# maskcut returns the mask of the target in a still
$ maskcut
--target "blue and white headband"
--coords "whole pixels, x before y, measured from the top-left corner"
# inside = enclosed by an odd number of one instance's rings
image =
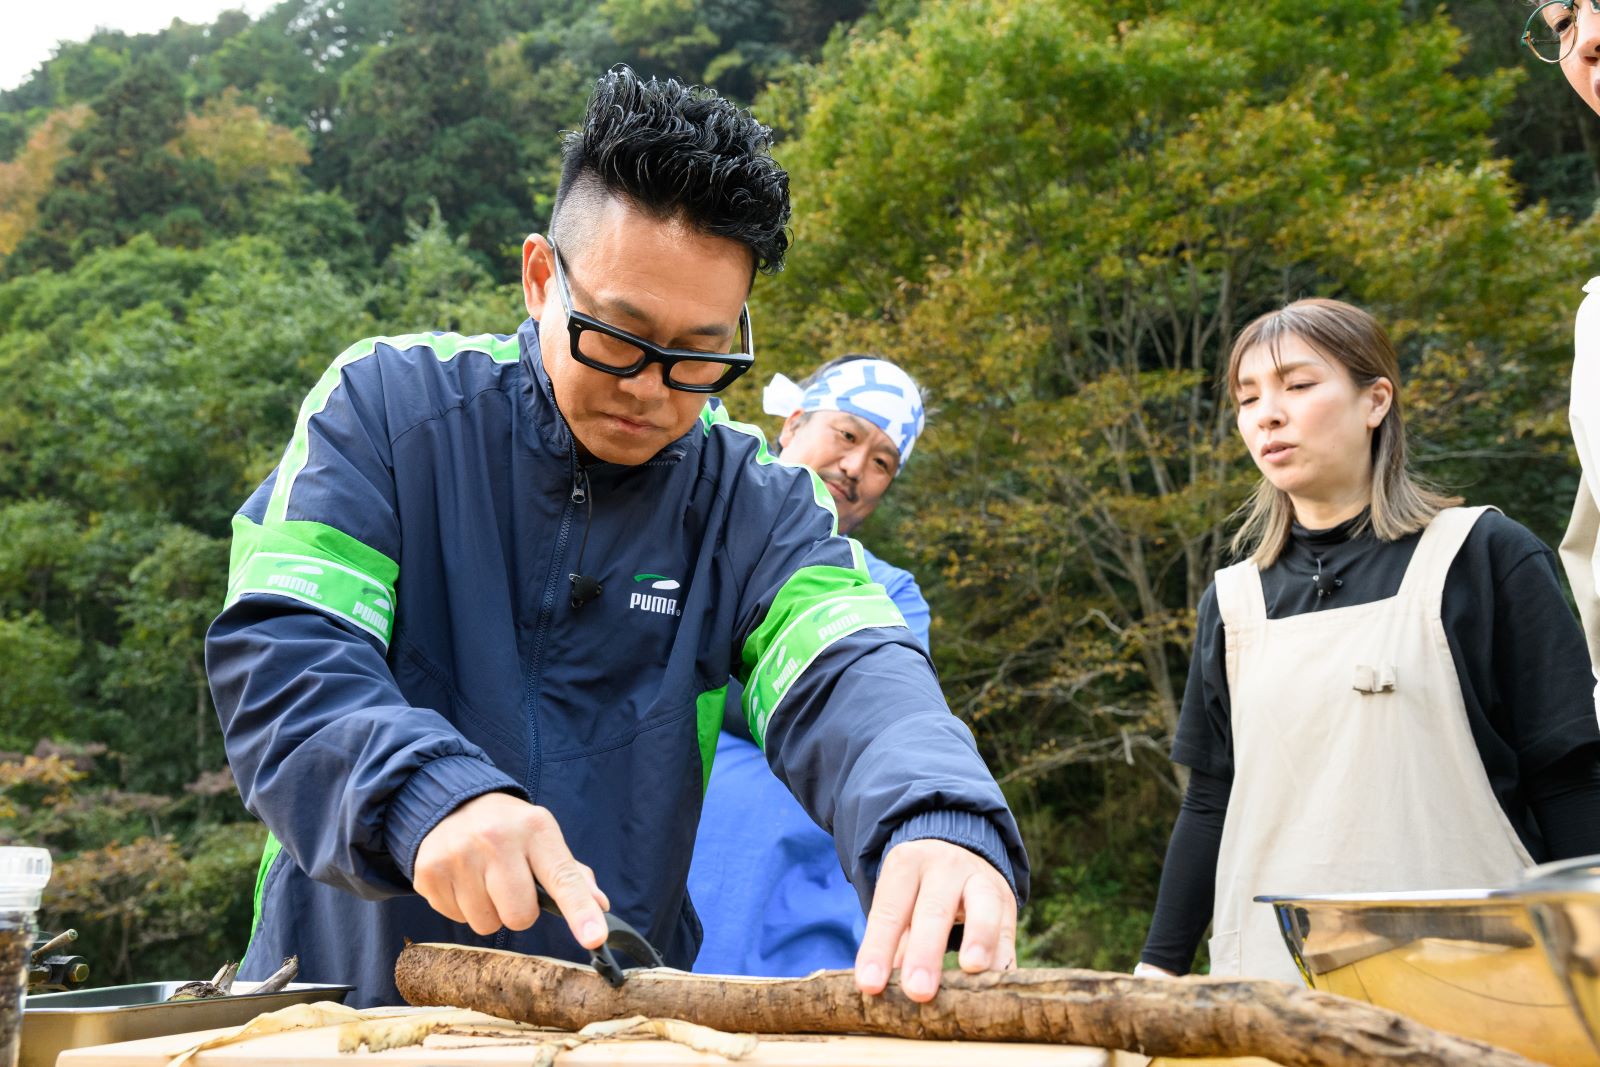
[[[797,411],[836,410],[863,418],[884,432],[898,450],[902,466],[909,459],[917,437],[924,429],[925,413],[920,394],[913,380],[893,363],[876,359],[860,359],[842,363],[828,370],[808,388],[804,389],[783,374],[776,374],[763,391],[763,409],[767,414],[786,418]]]

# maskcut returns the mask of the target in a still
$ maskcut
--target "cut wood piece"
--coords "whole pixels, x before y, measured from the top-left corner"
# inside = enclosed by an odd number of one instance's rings
[[[641,1016],[633,1016],[620,1019],[589,1023],[578,1033],[580,1037],[600,1038],[638,1033],[646,1033],[703,1052],[713,1053],[729,1060],[743,1059],[755,1051],[760,1042],[753,1034],[732,1034],[676,1019],[654,1019]]]
[[[947,970],[935,1000],[921,1005],[904,996],[895,977],[886,993],[872,998],[857,991],[850,971],[819,972],[802,979],[757,979],[705,976],[670,970],[632,971],[623,987],[612,988],[589,966],[501,951],[444,944],[411,944],[400,954],[395,971],[399,990],[412,1005],[467,1007],[509,1019],[575,1031],[594,1021],[637,1015],[676,1018],[721,1030],[775,1033],[862,1033],[926,1039],[1046,1042],[1094,1046],[1162,1056],[1261,1056],[1291,1067],[1349,1067],[1390,1064],[1411,1067],[1527,1067],[1532,1061],[1495,1047],[1429,1029],[1394,1013],[1336,996],[1272,982],[1221,978],[1151,979],[1080,970],[1025,970],[972,975]]]
[[[211,1033],[199,1042],[176,1051],[170,1059],[166,1067],[180,1067],[199,1052],[265,1035],[300,1029],[317,1028],[360,1020],[362,1013],[337,1002],[316,1002],[290,1005],[282,1009],[260,1015],[248,1022],[236,1027]]]
[[[342,1053],[353,1053],[364,1047],[371,1053],[421,1044],[430,1034],[447,1031],[458,1026],[468,1030],[482,1025],[483,1015],[477,1012],[459,1008],[419,1014],[375,1016],[365,1013],[339,1027],[338,1050]],[[498,1020],[492,1020],[509,1029],[517,1024]]]

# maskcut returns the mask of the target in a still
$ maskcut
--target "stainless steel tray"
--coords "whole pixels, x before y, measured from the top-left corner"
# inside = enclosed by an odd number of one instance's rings
[[[19,1067],[54,1067],[58,1053],[68,1049],[239,1025],[261,1014],[296,1003],[332,1000],[342,1002],[352,986],[292,982],[282,991],[261,995],[246,995],[257,983],[239,981],[234,986],[242,994],[219,998],[166,1003],[166,999],[185,982],[174,981],[125,985],[29,996],[24,1001]]]

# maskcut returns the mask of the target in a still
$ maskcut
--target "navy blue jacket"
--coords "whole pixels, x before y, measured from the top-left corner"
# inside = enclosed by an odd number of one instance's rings
[[[831,497],[809,471],[772,462],[758,431],[729,422],[714,402],[684,436],[643,465],[579,464],[572,437],[554,403],[531,319],[512,337],[427,334],[365,341],[342,353],[308,396],[282,461],[237,515],[227,604],[207,634],[207,665],[232,767],[247,806],[274,834],[257,887],[257,925],[240,976],[263,977],[286,955],[300,955],[303,980],[354,984],[353,1005],[398,1002],[392,965],[405,939],[493,946],[572,959],[587,958],[558,918],[484,938],[432,911],[409,884],[421,839],[456,806],[485,792],[505,791],[549,808],[578,859],[592,867],[615,912],[641,930],[675,967],[689,967],[701,933],[685,884],[703,790],[722,720],[722,691],[730,675],[744,682],[746,719],[774,771],[837,842],[865,902],[884,851],[901,840],[940,837],[987,857],[1026,899],[1029,867],[1014,820],[964,725],[947,711],[930,664],[884,592],[865,576],[858,544],[837,535]],[[568,596],[581,545],[581,570],[603,583],[603,595],[575,609]]]

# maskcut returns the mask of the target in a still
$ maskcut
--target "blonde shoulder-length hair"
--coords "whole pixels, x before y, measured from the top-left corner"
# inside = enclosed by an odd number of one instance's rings
[[[1294,336],[1350,375],[1358,387],[1364,388],[1385,377],[1394,390],[1389,410],[1371,439],[1372,476],[1369,512],[1355,532],[1362,532],[1368,523],[1378,539],[1391,542],[1425,528],[1439,511],[1462,503],[1461,498],[1442,494],[1408,470],[1397,352],[1385,331],[1370,314],[1354,305],[1326,298],[1301,299],[1255,319],[1241,331],[1232,347],[1224,380],[1228,395],[1237,406],[1239,370],[1244,356],[1254,349],[1265,348],[1277,364],[1283,339]],[[1272,566],[1287,545],[1294,513],[1290,497],[1263,476],[1251,498],[1238,510],[1243,520],[1231,544],[1236,557],[1248,556],[1262,569]]]

